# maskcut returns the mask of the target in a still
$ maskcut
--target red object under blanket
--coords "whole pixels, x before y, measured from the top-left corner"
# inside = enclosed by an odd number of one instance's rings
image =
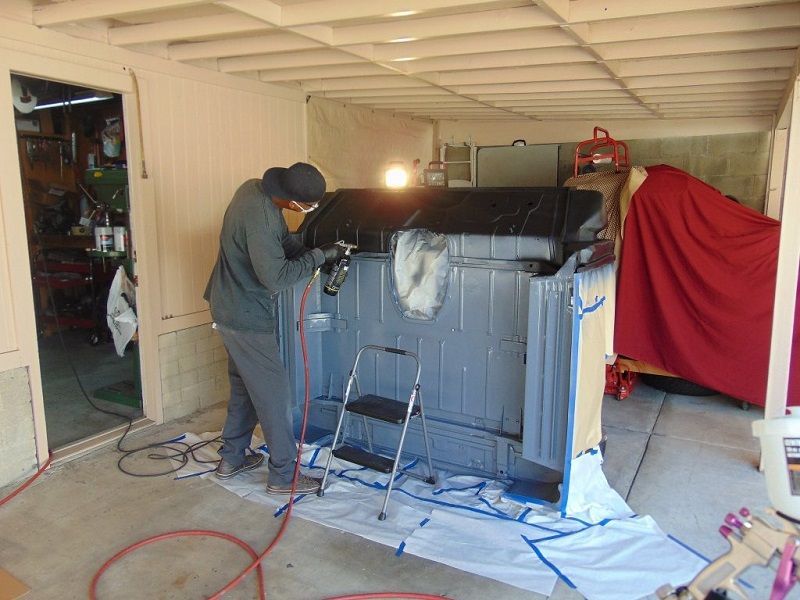
[[[647,178],[634,195],[625,222],[618,283],[615,337],[615,350],[625,356],[649,363],[686,379],[753,404],[764,405],[765,401],[780,228],[779,222],[731,200],[712,187],[676,168],[663,165],[647,168]],[[800,327],[795,328],[788,404],[800,404]],[[796,309],[796,323],[800,324],[800,300]]]

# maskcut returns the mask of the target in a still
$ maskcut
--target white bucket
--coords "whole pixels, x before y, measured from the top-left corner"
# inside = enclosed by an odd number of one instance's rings
[[[95,227],[95,234],[96,250],[104,252],[112,250],[114,246],[114,236],[112,227]]]
[[[777,510],[794,519],[800,519],[800,411],[790,409],[790,415],[774,419],[755,421],[752,425],[753,435],[759,438],[761,443],[762,460],[770,501]]]
[[[120,226],[114,226],[113,229],[113,249],[116,251],[122,252],[126,251],[127,241],[127,232],[126,227]]]

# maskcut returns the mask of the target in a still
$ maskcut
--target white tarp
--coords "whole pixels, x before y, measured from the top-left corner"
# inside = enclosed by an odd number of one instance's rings
[[[398,555],[404,552],[435,561],[537,593],[550,595],[559,577],[591,600],[633,600],[652,594],[661,584],[685,584],[706,564],[693,553],[663,533],[649,517],[637,517],[607,483],[601,469],[600,453],[596,451],[582,454],[573,461],[571,496],[575,513],[565,517],[555,508],[521,504],[505,497],[506,482],[438,471],[436,487],[402,475],[397,478],[385,522],[377,519],[389,476],[335,459],[324,498],[306,494],[296,499],[294,515],[393,547]],[[212,480],[243,498],[269,507],[277,518],[285,512],[287,496],[272,496],[265,494],[266,465],[228,480]],[[309,445],[303,454],[302,464],[314,476],[321,476],[329,449]],[[212,476],[208,465],[190,460],[175,478]],[[195,452],[199,460],[214,460],[216,446],[207,446]],[[217,436],[216,432],[200,435],[186,434],[182,441],[190,444]],[[417,469],[416,459],[405,466]],[[256,450],[267,453],[263,445]]]

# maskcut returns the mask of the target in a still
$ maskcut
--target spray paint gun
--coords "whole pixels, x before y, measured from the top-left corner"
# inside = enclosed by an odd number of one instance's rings
[[[673,589],[669,586],[664,586],[655,592],[661,600],[746,600],[750,597],[741,586],[739,579],[743,572],[755,565],[767,567],[777,555],[780,559],[769,600],[784,600],[797,580],[796,555],[800,549],[799,532],[795,524],[771,508],[766,510],[768,517],[752,516],[748,509],[742,508],[737,515],[730,513],[725,517],[725,524],[720,527],[719,532],[730,543],[730,550],[715,560],[699,573],[688,586]]]
[[[351,252],[357,248],[357,245],[346,243],[340,240],[335,243],[345,248],[345,254],[334,264],[326,281],[323,287],[324,292],[332,297],[337,295],[347,276],[351,260],[350,256]]]

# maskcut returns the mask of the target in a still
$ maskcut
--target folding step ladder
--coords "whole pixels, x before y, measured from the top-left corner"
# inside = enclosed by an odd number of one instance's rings
[[[420,479],[430,484],[435,484],[434,473],[432,466],[430,447],[419,383],[421,368],[418,356],[414,353],[400,349],[374,345],[366,345],[359,350],[349,376],[344,398],[342,411],[339,418],[318,496],[322,497],[331,466],[333,456],[390,475],[385,498],[378,519],[385,520],[389,497],[393,487],[395,475],[398,471],[410,477]],[[407,403],[371,394],[362,396],[357,375],[357,368],[363,353],[368,350],[390,353],[410,357],[416,362],[416,374]],[[416,417],[420,417],[428,462],[428,476],[424,477],[418,474],[398,469],[409,421]],[[367,418],[403,426],[394,460],[374,453],[370,434],[367,424]],[[339,436],[349,412],[362,416],[367,439],[368,451],[346,444],[343,434],[342,445],[337,447]],[[348,401],[354,384],[358,395],[357,399]]]

